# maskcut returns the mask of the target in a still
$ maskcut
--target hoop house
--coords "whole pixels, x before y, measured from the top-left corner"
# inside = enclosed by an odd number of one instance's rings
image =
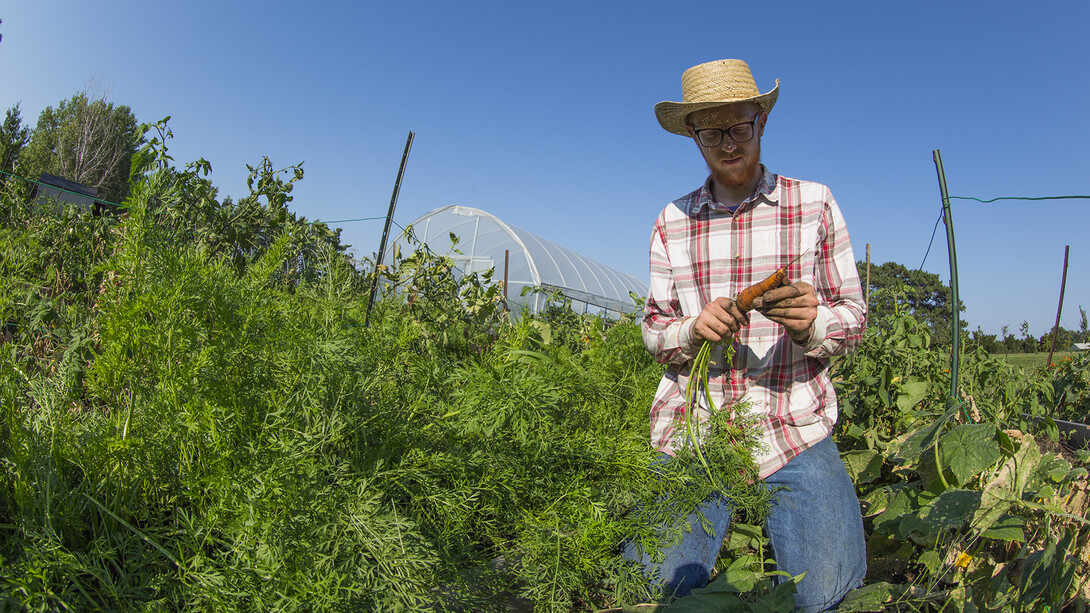
[[[511,225],[482,210],[461,206],[448,206],[427,213],[412,223],[413,236],[436,254],[449,255],[462,274],[482,273],[494,268],[493,281],[502,281],[506,275],[508,304],[514,312],[528,307],[534,313],[545,307],[545,298],[539,294],[520,296],[524,286],[539,286],[556,290],[571,300],[573,308],[585,312],[610,311],[615,313],[632,311],[636,306],[629,293],[647,296],[647,284],[629,274],[621,272]],[[403,252],[416,247],[407,243],[404,231],[394,242]],[[390,248],[382,260],[390,265],[394,248]],[[458,237],[457,254],[453,249],[450,233]]]

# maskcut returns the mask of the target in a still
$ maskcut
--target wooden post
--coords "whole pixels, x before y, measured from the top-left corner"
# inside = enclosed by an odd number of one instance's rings
[[[1059,301],[1056,319],[1049,351],[1046,367],[1051,364],[1059,328],[1065,288],[1068,265],[1069,245],[1065,245],[1065,252]]]
[[[865,307],[868,313],[870,312],[869,305],[870,279],[871,260],[870,245],[868,242],[866,245],[866,274],[865,297]]]
[[[504,265],[503,288],[503,296],[506,301],[508,294],[508,280],[509,258],[509,250],[505,249]]]

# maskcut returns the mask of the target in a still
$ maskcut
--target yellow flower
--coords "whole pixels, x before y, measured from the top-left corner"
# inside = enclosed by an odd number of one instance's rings
[[[961,568],[967,568],[973,556],[968,554],[964,552],[959,553],[954,565],[955,566]]]

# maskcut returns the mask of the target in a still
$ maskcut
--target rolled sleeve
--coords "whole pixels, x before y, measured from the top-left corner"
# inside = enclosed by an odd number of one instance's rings
[[[830,194],[826,192],[820,235],[822,239],[817,248],[819,256],[815,260],[815,274],[816,290],[821,300],[810,338],[805,346],[806,354],[811,357],[824,358],[848,354],[857,348],[864,334],[866,322],[866,310],[854,257],[845,222],[838,206]]]
[[[645,308],[645,315],[642,327],[642,337],[646,348],[658,362],[680,364],[693,359],[698,351],[692,332],[696,317],[684,316],[673,278],[668,249],[659,222],[652,233],[650,253],[650,278],[649,293]]]
[[[866,318],[856,305],[843,304],[836,307],[819,305],[817,316],[813,324],[810,337],[804,346],[806,355],[810,357],[823,358],[848,354],[856,348],[861,340]]]

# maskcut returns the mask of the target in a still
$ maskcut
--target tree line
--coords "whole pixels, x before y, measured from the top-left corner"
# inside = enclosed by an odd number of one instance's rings
[[[1051,330],[1038,337],[1032,336],[1029,331],[1029,325],[1027,321],[1020,323],[1018,335],[1012,334],[1009,326],[1002,326],[1000,335],[990,334],[985,334],[978,328],[972,335],[973,342],[979,342],[985,350],[991,353],[1025,353],[1048,352],[1053,344],[1053,334]],[[1078,330],[1071,330],[1061,326],[1056,330],[1055,351],[1067,351],[1076,343],[1085,343],[1090,342],[1090,334],[1086,310],[1079,305],[1080,321]]]
[[[952,291],[936,274],[918,270],[911,270],[895,261],[869,267],[869,277],[867,262],[859,261],[856,267],[864,287],[868,297],[869,320],[876,321],[887,315],[907,314],[912,316],[925,325],[931,336],[932,345],[949,345],[952,338]],[[1000,334],[986,334],[979,326],[970,333],[968,322],[961,318],[960,322],[962,339],[977,344],[990,353],[1024,353],[1047,352],[1052,344],[1052,329],[1039,337],[1031,336],[1027,320],[1021,323],[1017,334],[1012,333],[1009,326],[1003,326]],[[1087,313],[1080,304],[1078,308],[1081,316],[1078,331],[1060,327],[1057,331],[1055,346],[1056,351],[1067,351],[1075,343],[1090,342]],[[958,311],[965,311],[965,304],[960,303]]]

